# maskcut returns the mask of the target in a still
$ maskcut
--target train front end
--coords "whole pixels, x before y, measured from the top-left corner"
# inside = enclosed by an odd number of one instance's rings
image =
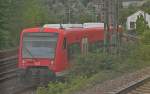
[[[36,28],[32,29],[28,29],[24,30],[21,34],[20,40],[19,55],[19,63],[18,65],[20,69],[20,73],[22,77],[26,77],[29,79],[34,78],[45,78],[54,76],[55,71],[57,70],[55,64],[56,52],[59,35],[59,32],[55,32],[58,30],[49,29],[41,31],[41,29],[39,28]],[[26,78],[22,78],[24,79]],[[24,75],[26,76],[23,76]]]

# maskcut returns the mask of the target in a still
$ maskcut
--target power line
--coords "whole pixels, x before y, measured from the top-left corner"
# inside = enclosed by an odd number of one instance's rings
[[[96,11],[100,14],[104,14],[99,16],[104,19],[100,19],[102,23],[103,21],[105,25],[105,32],[104,47],[104,51],[109,50],[109,45],[115,44],[114,45],[114,46],[117,50],[118,48],[119,37],[118,31],[119,19],[118,21],[119,13],[119,5],[121,4],[120,1],[121,0],[101,0],[97,1],[97,0],[95,2],[97,7],[96,7],[98,11]],[[110,26],[112,27],[112,31],[114,32],[110,32]],[[115,37],[112,37],[113,36]]]

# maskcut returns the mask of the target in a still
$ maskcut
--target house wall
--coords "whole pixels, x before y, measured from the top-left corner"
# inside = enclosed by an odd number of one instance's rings
[[[126,26],[127,30],[131,30],[136,29],[136,21],[138,17],[139,16],[141,15],[146,18],[144,19],[148,22],[149,28],[150,26],[150,15],[146,13],[143,12],[143,11],[139,11],[135,13],[127,18]],[[131,28],[131,23],[135,23],[133,28]]]

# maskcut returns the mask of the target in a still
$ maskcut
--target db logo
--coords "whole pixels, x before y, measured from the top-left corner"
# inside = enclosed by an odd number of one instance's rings
[[[35,62],[35,65],[40,65],[40,62]]]

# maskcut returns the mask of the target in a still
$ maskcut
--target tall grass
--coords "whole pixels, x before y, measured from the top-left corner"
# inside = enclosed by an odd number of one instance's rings
[[[94,53],[88,53],[88,55],[86,56],[78,55],[77,60],[76,58],[75,62],[70,70],[70,74],[68,75],[67,76],[68,80],[65,82],[51,82],[49,83],[47,88],[41,87],[37,90],[37,94],[70,94],[77,91],[84,89],[88,87],[92,87],[94,85],[102,82],[106,80],[112,79],[125,73],[131,72],[145,67],[150,66],[150,49],[149,51],[150,46],[146,45],[137,45],[139,46],[131,45],[124,45],[126,46],[123,51],[121,51],[119,55],[113,55],[105,54],[101,52],[97,51]]]

